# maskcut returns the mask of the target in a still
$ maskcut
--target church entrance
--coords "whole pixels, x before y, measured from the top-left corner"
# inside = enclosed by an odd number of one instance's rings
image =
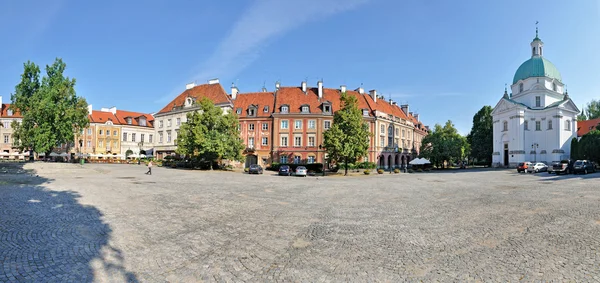
[[[504,162],[504,166],[508,166],[509,164],[509,155],[508,144],[504,144],[504,160],[503,158]]]

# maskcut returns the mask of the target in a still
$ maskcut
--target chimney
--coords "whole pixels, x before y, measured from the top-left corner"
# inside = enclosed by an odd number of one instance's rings
[[[409,105],[407,104],[403,105],[401,105],[401,108],[403,112],[407,115],[409,114]]]
[[[355,90],[356,91],[360,94],[362,94],[360,95],[364,94],[364,88],[360,87]]]
[[[345,85],[341,85],[340,88],[341,93],[345,93],[346,91],[346,86]]]
[[[323,96],[323,83],[322,81],[318,81],[317,83],[318,91],[318,96],[320,100]]]
[[[374,102],[377,102],[377,91],[375,90],[370,90],[369,93],[369,95],[373,98]]]
[[[419,118],[419,114],[415,113],[414,116],[417,121],[420,122]]]
[[[238,95],[239,89],[233,84],[232,83],[231,90],[231,96],[234,101],[237,97],[237,93]]]
[[[109,112],[113,113],[111,114],[116,114],[117,109],[114,105],[113,107],[109,108]]]
[[[304,93],[307,93],[307,83],[306,81],[302,81],[301,84],[301,88]]]
[[[210,85],[217,84],[219,83],[219,79],[217,78],[213,79],[212,79],[208,81],[209,86]]]
[[[92,115],[92,105],[90,104],[89,103],[87,107],[88,111],[88,114],[91,115]]]
[[[393,105],[397,105],[397,102],[393,101],[390,103]]]
[[[190,83],[186,84],[186,90],[188,90],[194,88],[196,86],[195,83],[191,82],[193,83]]]
[[[275,84],[276,91],[277,90],[280,88],[280,83],[278,80]]]

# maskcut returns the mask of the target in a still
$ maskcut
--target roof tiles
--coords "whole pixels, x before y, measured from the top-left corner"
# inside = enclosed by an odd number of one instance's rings
[[[214,104],[231,103],[231,101],[229,97],[219,82],[215,84],[202,84],[186,90],[179,95],[156,114],[164,113],[172,111],[174,107],[184,105],[185,101],[187,97],[193,97],[197,99],[202,97],[206,97],[211,100]]]

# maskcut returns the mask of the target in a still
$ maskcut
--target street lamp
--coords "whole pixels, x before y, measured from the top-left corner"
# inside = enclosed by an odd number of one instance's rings
[[[325,155],[323,151],[322,154],[322,176],[325,176]],[[319,146],[319,150],[323,150],[323,148],[324,148],[322,144],[320,145]]]
[[[539,146],[539,144],[538,143],[534,143],[531,145],[534,152],[534,162],[535,164],[537,157],[536,159],[537,155],[536,157],[537,153],[537,149]]]

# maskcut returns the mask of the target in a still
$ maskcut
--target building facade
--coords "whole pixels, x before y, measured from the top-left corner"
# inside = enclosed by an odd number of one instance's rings
[[[530,45],[531,49],[531,58],[523,63],[516,71],[511,88],[511,95],[506,89],[503,96],[492,111],[493,123],[493,154],[492,158],[494,166],[507,166],[514,167],[520,162],[530,161],[548,163],[570,158],[570,142],[577,132],[577,116],[579,110],[570,98],[557,68],[543,56],[543,42],[538,38],[536,30],[536,36]]]
[[[153,115],[136,112],[119,110],[116,110],[115,114],[121,126],[121,133],[120,152],[126,155],[131,154],[134,156],[138,156],[142,154],[147,155],[152,155],[154,146],[154,137],[155,133],[153,125],[154,119]]]
[[[18,111],[14,111],[10,108],[10,104],[5,104],[2,100],[2,96],[0,96],[0,158],[6,159],[19,153],[17,149],[13,147],[13,134],[12,123],[16,121],[17,122],[21,122],[22,117]]]

